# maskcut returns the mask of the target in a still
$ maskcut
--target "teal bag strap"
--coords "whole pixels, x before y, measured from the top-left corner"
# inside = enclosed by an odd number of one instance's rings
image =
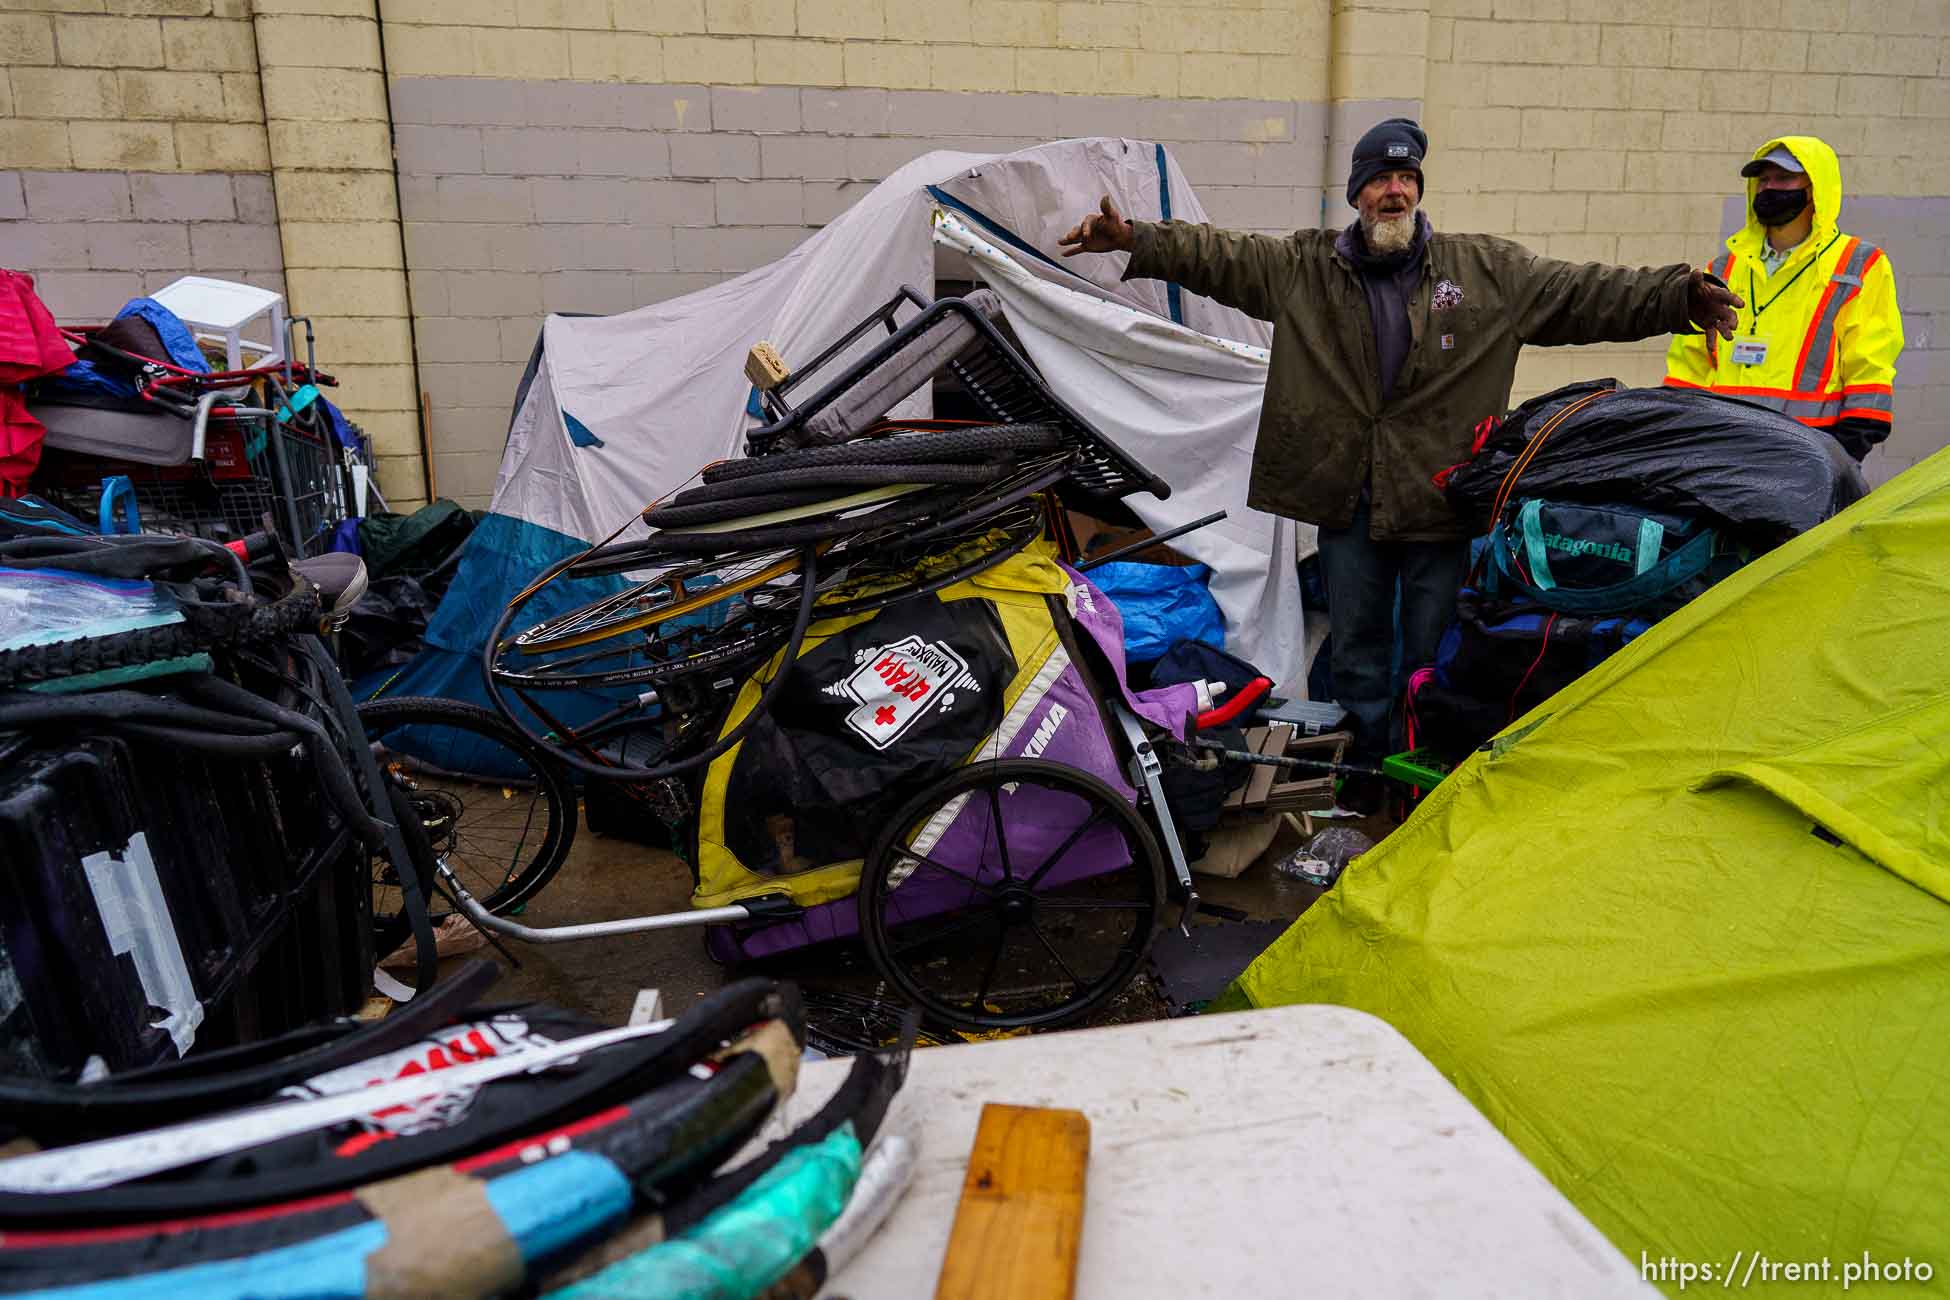
[[[1704,572],[1715,557],[1718,536],[1710,529],[1701,533],[1646,571],[1622,582],[1604,588],[1579,590],[1561,588],[1545,591],[1511,575],[1514,584],[1551,609],[1574,614],[1607,614],[1632,609],[1661,597],[1674,588]]]
[[[1529,498],[1519,511],[1519,525],[1534,587],[1540,591],[1549,591],[1556,587],[1542,535],[1540,517],[1544,501],[1539,498]]]

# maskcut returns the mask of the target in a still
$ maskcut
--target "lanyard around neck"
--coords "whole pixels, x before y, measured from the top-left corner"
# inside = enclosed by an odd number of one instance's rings
[[[1773,295],[1764,304],[1760,302],[1757,294],[1752,263],[1750,258],[1749,276],[1750,284],[1749,301],[1755,306],[1750,324],[1750,336],[1757,336],[1759,322],[1763,313],[1783,296],[1800,277],[1819,261],[1841,236],[1839,231],[1824,245]]]

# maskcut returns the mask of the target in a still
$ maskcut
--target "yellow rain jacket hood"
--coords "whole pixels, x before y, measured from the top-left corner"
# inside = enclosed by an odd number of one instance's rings
[[[1772,407],[1808,425],[1833,431],[1858,458],[1890,430],[1895,365],[1904,342],[1890,261],[1878,247],[1840,231],[1838,221],[1844,192],[1835,151],[1816,137],[1788,136],[1768,140],[1753,152],[1756,161],[1781,145],[1791,150],[1810,178],[1815,216],[1810,234],[1770,277],[1763,261],[1767,233],[1752,210],[1758,180],[1746,180],[1746,221],[1708,268],[1746,301],[1733,344],[1708,334],[1675,337],[1668,351],[1667,386],[1704,388]]]

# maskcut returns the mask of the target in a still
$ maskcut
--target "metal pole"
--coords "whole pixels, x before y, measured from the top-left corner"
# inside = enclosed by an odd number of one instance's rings
[[[1215,741],[1195,740],[1190,743],[1195,748],[1224,760],[1294,769],[1380,777],[1394,779],[1384,769],[1352,764],[1257,754],[1229,749]]]
[[[1086,572],[1099,565],[1117,560],[1124,556],[1170,541],[1197,529],[1222,521],[1228,517],[1228,513],[1222,510],[1158,534],[1126,544],[1104,555],[1092,558],[1072,566],[1079,572]]]
[[[747,921],[753,918],[751,911],[740,905],[566,926],[538,928],[529,927],[488,912],[465,888],[443,861],[438,867],[438,873],[453,895],[461,911],[478,927],[530,943],[556,943],[656,930],[683,928],[701,925]]]

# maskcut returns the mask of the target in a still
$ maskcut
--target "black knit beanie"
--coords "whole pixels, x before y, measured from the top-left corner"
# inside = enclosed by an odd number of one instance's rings
[[[1379,123],[1364,134],[1354,148],[1346,195],[1348,206],[1357,206],[1357,197],[1362,188],[1379,173],[1392,170],[1414,170],[1418,180],[1418,191],[1423,187],[1422,166],[1427,147],[1427,136],[1416,122],[1407,118],[1392,118]]]

